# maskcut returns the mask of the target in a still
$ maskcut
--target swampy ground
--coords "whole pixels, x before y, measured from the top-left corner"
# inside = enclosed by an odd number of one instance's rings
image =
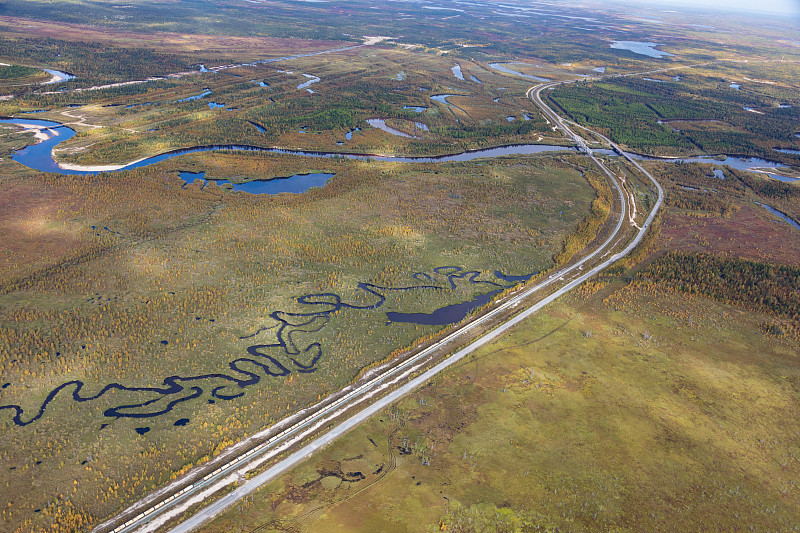
[[[797,409],[797,344],[764,336],[753,313],[701,298],[633,293],[622,310],[606,300],[620,285],[612,283],[595,293],[572,296],[519,326],[514,332],[332,445],[282,479],[267,486],[201,531],[443,531],[660,530],[735,530],[743,523],[758,524],[757,528],[783,530],[796,527],[798,506]]]
[[[425,313],[496,290],[499,272],[516,276],[546,271],[566,261],[602,225],[590,206],[608,192],[589,159],[570,151],[454,162],[406,163],[232,151],[187,154],[137,170],[80,176],[36,172],[13,160],[13,153],[37,141],[32,132],[3,123],[0,127],[0,522],[2,531],[84,531],[224,449],[352,382],[366,368],[442,328],[387,322],[386,312]],[[665,212],[634,259],[517,328],[515,332],[355,432],[217,521],[208,530],[447,530],[563,529],[734,529],[743,524],[778,530],[791,528],[798,512],[796,427],[798,314],[791,273],[800,265],[799,233],[756,202],[800,221],[800,185],[713,163],[646,162],[667,191]],[[0,8],[0,116],[65,122],[78,133],[52,154],[64,165],[116,165],[182,148],[221,143],[375,155],[437,155],[526,142],[570,146],[525,96],[534,81],[492,68],[497,62],[527,76],[583,82],[556,87],[546,98],[561,115],[607,136],[631,151],[660,156],[735,155],[779,162],[786,177],[799,175],[798,150],[800,36],[792,20],[699,12],[684,14],[592,8],[583,19],[568,18],[560,8],[537,6],[542,13],[451,4],[401,6],[354,0],[345,7],[323,3],[139,2],[135,5],[12,0]],[[236,183],[315,172],[336,174],[323,186],[298,195],[252,195],[179,179],[182,170]],[[655,195],[640,176],[606,156],[614,171],[627,176],[642,220]],[[609,46],[619,39],[652,42],[671,55],[656,59]],[[748,272],[748,299],[735,297],[716,272]],[[406,138],[369,127],[369,119],[382,119]],[[75,76],[54,84],[44,68]],[[674,283],[676,272],[696,279],[690,288]],[[712,266],[681,273],[680,264]],[[591,81],[602,69],[607,76],[646,73]]]
[[[699,210],[676,207],[685,191],[670,180],[703,188],[716,178],[688,173],[667,178],[669,208],[641,252],[624,267],[616,267],[513,329],[508,336],[484,348],[278,480],[265,486],[201,531],[439,531],[634,530],[735,530],[748,523],[758,530],[785,530],[797,527],[800,504],[797,409],[800,386],[797,358],[800,343],[796,326],[800,244],[795,229],[752,202],[752,190],[722,196],[729,210],[708,204]]]

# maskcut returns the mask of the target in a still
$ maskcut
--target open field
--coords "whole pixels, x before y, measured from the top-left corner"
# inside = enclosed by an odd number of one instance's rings
[[[798,461],[795,441],[798,376],[796,361],[797,344],[763,336],[759,329],[759,316],[707,300],[682,296],[639,296],[621,311],[604,304],[602,298],[620,286],[613,284],[586,298],[572,297],[517,328],[514,332],[357,430],[211,524],[202,531],[526,531],[540,529],[734,530],[747,523],[764,530],[787,530],[798,526]],[[665,315],[667,309],[684,314],[683,319]]]
[[[797,263],[797,230],[754,203],[766,202],[796,216],[798,184],[785,184],[745,172],[726,170],[724,180],[709,176],[712,165],[647,164],[664,182],[671,207],[663,217],[650,258],[629,272],[618,268],[585,287],[553,309],[517,328],[515,332],[371,421],[205,527],[202,531],[523,531],[546,528],[662,530],[733,529],[744,523],[767,529],[794,529],[800,496],[795,480],[799,467],[793,444],[797,428],[790,424],[777,429],[797,408],[797,267]],[[716,252],[692,266],[685,258],[669,263],[665,250],[698,250]],[[758,295],[740,291],[742,285],[775,292]],[[687,265],[688,271],[670,274],[674,265]],[[677,224],[695,225],[693,231],[678,229]],[[704,298],[705,293],[730,304]]]
[[[327,186],[299,196],[262,197],[227,192],[214,185],[185,187],[170,167],[97,177],[56,176],[34,182],[20,178],[8,182],[17,203],[36,207],[37,221],[10,209],[4,213],[9,260],[5,269],[2,325],[3,405],[19,404],[24,410],[19,428],[3,412],[3,459],[11,487],[33,478],[33,492],[14,491],[5,524],[46,524],[51,519],[33,510],[59,507],[67,496],[71,504],[94,517],[104,516],[235,441],[345,385],[365,366],[439,327],[386,322],[386,311],[425,312],[498,288],[494,284],[474,285],[450,268],[435,274],[434,267],[453,265],[477,272],[480,280],[497,282],[495,269],[515,276],[548,268],[563,239],[583,218],[595,193],[572,166],[581,159],[568,164],[555,157],[513,158],[483,162],[412,166],[325,161],[312,168],[304,158],[278,158],[283,172],[327,171],[337,174]],[[317,372],[288,374],[281,347],[258,349],[277,358],[269,370],[277,375],[253,388],[217,391],[226,378],[205,380],[199,397],[188,389],[167,395],[128,390],[112,391],[89,403],[74,403],[66,390],[37,419],[33,418],[48,393],[62,383],[76,379],[86,384],[83,396],[96,394],[108,383],[151,388],[169,376],[199,376],[230,371],[229,364],[247,354],[247,347],[286,342],[301,349],[299,361]],[[380,309],[343,309],[335,314],[292,300],[302,295],[333,292],[353,305],[373,306],[377,297],[356,287],[363,281],[381,287],[438,286],[442,290],[380,291],[388,300]],[[279,164],[259,155],[213,155],[196,154],[172,163],[183,169],[227,168]],[[310,312],[323,311],[308,325],[284,313]],[[239,339],[283,322],[284,327]],[[410,277],[415,272],[427,272],[431,280]]]
[[[553,88],[550,100],[560,113],[634,150],[657,155],[720,154],[760,156],[787,165],[786,176],[797,172],[800,34],[789,20],[770,28],[734,14],[721,20],[698,12],[689,24],[677,14],[652,11],[659,24],[602,6],[484,8],[442,0],[438,4],[186,1],[111,2],[10,0],[0,6],[0,73],[0,116],[58,121],[78,133],[53,151],[57,161],[73,165],[118,165],[180,148],[231,144],[338,153],[330,158],[236,150],[186,154],[139,169],[85,176],[39,173],[11,160],[12,152],[50,135],[0,123],[0,469],[0,530],[25,532],[85,530],[241,440],[339,390],[367,368],[444,329],[499,290],[565,262],[604,231],[615,195],[589,159],[574,150],[458,162],[396,162],[344,159],[337,154],[434,155],[523,143],[571,145],[527,98],[538,79],[579,81]],[[208,531],[273,530],[500,531],[528,528],[732,529],[744,521],[778,531],[796,526],[797,301],[779,299],[800,264],[799,231],[759,203],[800,221],[800,185],[713,163],[645,162],[666,188],[666,210],[637,253],[615,269],[338,443],[213,524]],[[738,301],[712,279],[689,290],[673,280],[694,259],[711,270],[751,272],[763,302]],[[302,194],[256,195],[232,191],[241,184],[312,173],[333,174],[325,185]],[[601,156],[638,204],[632,223],[642,225],[655,200],[650,183],[613,154]],[[619,39],[652,40],[666,56],[656,59],[610,46]],[[63,70],[76,78],[47,85],[43,68]],[[185,183],[181,172],[205,173],[206,182]]]
[[[725,181],[709,177],[702,167],[675,172],[672,164],[654,164],[651,169],[663,180],[671,206],[663,216],[653,244],[643,244],[651,253],[630,270],[616,268],[520,326],[507,336],[362,426],[206,526],[202,531],[531,531],[539,529],[733,530],[750,523],[758,530],[796,529],[800,494],[796,480],[800,468],[795,447],[797,398],[800,376],[797,371],[797,310],[773,303],[796,301],[797,287],[783,286],[769,298],[740,291],[741,285],[770,291],[773,283],[796,283],[798,231],[753,203],[775,201],[798,190],[797,184],[782,185],[785,194],[759,198],[761,179],[738,173],[752,188],[732,175]],[[723,212],[708,203],[689,209],[675,206],[684,190],[677,184],[716,188],[713,196],[731,207]],[[708,258],[714,265],[700,263],[675,277],[666,265],[689,265],[688,261],[664,262],[665,250],[714,252]],[[680,239],[679,223],[694,224],[698,243]],[[743,281],[730,276],[735,270],[753,278]]]
[[[101,43],[106,46],[125,48],[149,48],[163,53],[176,54],[198,52],[220,59],[241,59],[249,53],[256,58],[300,54],[354,44],[348,39],[331,41],[291,38],[205,35],[194,33],[179,33],[159,32],[156,39],[152,33],[125,32],[86,24],[74,24],[22,18],[13,16],[0,16],[0,30],[5,37],[48,39],[62,40],[79,44],[89,42]]]

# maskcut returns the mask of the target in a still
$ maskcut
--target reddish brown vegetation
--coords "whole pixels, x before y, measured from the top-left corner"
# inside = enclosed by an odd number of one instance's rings
[[[662,249],[667,250],[702,251],[719,254],[727,254],[747,259],[768,261],[775,263],[796,265],[800,264],[800,239],[797,231],[779,220],[757,205],[744,204],[739,211],[729,218],[696,218],[671,211],[664,218],[661,232]]]
[[[243,51],[263,54],[265,58],[314,51],[337,47],[352,43],[306,39],[262,37],[252,37],[199,35],[159,32],[156,39],[150,34],[121,31],[115,29],[60,22],[48,22],[9,16],[0,16],[0,27],[6,35],[18,34],[27,37],[49,37],[62,40],[75,41],[94,41],[122,47],[141,48],[144,41],[151,48],[172,53],[200,51],[213,51],[214,56],[225,57],[240,57]]]
[[[26,182],[17,182],[4,185],[4,191],[0,198],[0,240],[3,252],[0,256],[0,272],[10,269],[18,270],[21,265],[31,265],[60,258],[80,246],[78,237],[64,227],[67,216],[61,211],[77,199],[68,192]]]

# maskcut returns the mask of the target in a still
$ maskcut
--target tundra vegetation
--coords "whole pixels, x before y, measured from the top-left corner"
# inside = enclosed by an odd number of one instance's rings
[[[721,20],[698,12],[694,28],[676,14],[658,13],[664,27],[598,8],[579,23],[546,6],[540,23],[524,10],[477,13],[475,6],[381,5],[355,0],[343,12],[327,3],[137,2],[133,5],[8,0],[0,12],[0,115],[65,122],[78,133],[53,152],[58,162],[75,165],[116,165],[182,148],[230,144],[371,155],[438,155],[512,144],[541,143],[565,146],[564,152],[445,162],[394,162],[227,150],[188,154],[135,170],[78,175],[38,173],[12,160],[12,153],[38,140],[20,127],[0,124],[0,408],[0,530],[17,531],[83,531],[233,444],[338,390],[370,367],[446,327],[387,321],[387,312],[428,313],[509,286],[502,276],[540,273],[567,262],[607,228],[616,195],[590,161],[570,147],[525,96],[534,81],[491,66],[507,62],[525,76],[584,82],[559,85],[546,96],[558,112],[634,151],[661,156],[724,154],[764,157],[797,172],[798,32],[783,20],[778,31],[731,14]],[[633,256],[258,494],[208,527],[215,532],[243,529],[516,531],[540,527],[622,528],[733,529],[745,521],[780,531],[797,526],[796,402],[799,232],[759,203],[799,221],[798,185],[716,163],[643,162],[666,188],[666,208]],[[301,194],[255,195],[232,191],[233,185],[314,172],[335,174],[324,186]],[[674,55],[659,60],[611,48],[604,27],[626,26],[626,39],[655,40]],[[639,225],[655,198],[645,179],[612,156],[605,158],[637,199]],[[677,67],[681,70],[590,81],[601,68],[610,76]],[[392,135],[368,124],[377,118],[409,136]],[[44,69],[57,69],[76,77],[53,84]],[[364,34],[394,36],[381,44],[361,46]],[[207,183],[182,181],[181,172],[204,172]]]

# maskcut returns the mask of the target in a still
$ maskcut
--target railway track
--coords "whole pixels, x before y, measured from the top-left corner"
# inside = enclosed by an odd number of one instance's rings
[[[211,498],[219,491],[243,478],[243,474],[274,462],[269,468],[208,505],[172,529],[169,533],[187,533],[209,521],[266,483],[274,479],[368,418],[422,385],[434,376],[496,338],[521,321],[625,256],[641,241],[663,201],[663,190],[654,177],[617,146],[606,139],[611,147],[652,181],[659,197],[641,228],[633,223],[636,233],[630,242],[632,199],[620,178],[613,174],[595,154],[585,139],[573,131],[558,114],[553,111],[541,97],[541,92],[564,82],[550,82],[531,87],[527,94],[549,120],[577,145],[579,150],[592,160],[613,185],[617,192],[619,211],[615,226],[607,238],[579,260],[528,287],[520,288],[492,309],[400,363],[385,370],[349,390],[334,401],[308,410],[308,415],[255,446],[237,455],[193,483],[159,499],[143,500],[128,509],[125,515],[105,522],[94,529],[93,533],[120,533],[156,531],[178,518],[198,503]],[[487,329],[478,338],[430,368],[431,358],[438,352],[466,340],[482,328]],[[517,311],[523,303],[523,310],[499,325],[494,324],[500,318]],[[334,428],[320,434],[320,430],[335,423]],[[297,452],[290,450],[310,438]],[[279,454],[289,453],[275,462]]]

